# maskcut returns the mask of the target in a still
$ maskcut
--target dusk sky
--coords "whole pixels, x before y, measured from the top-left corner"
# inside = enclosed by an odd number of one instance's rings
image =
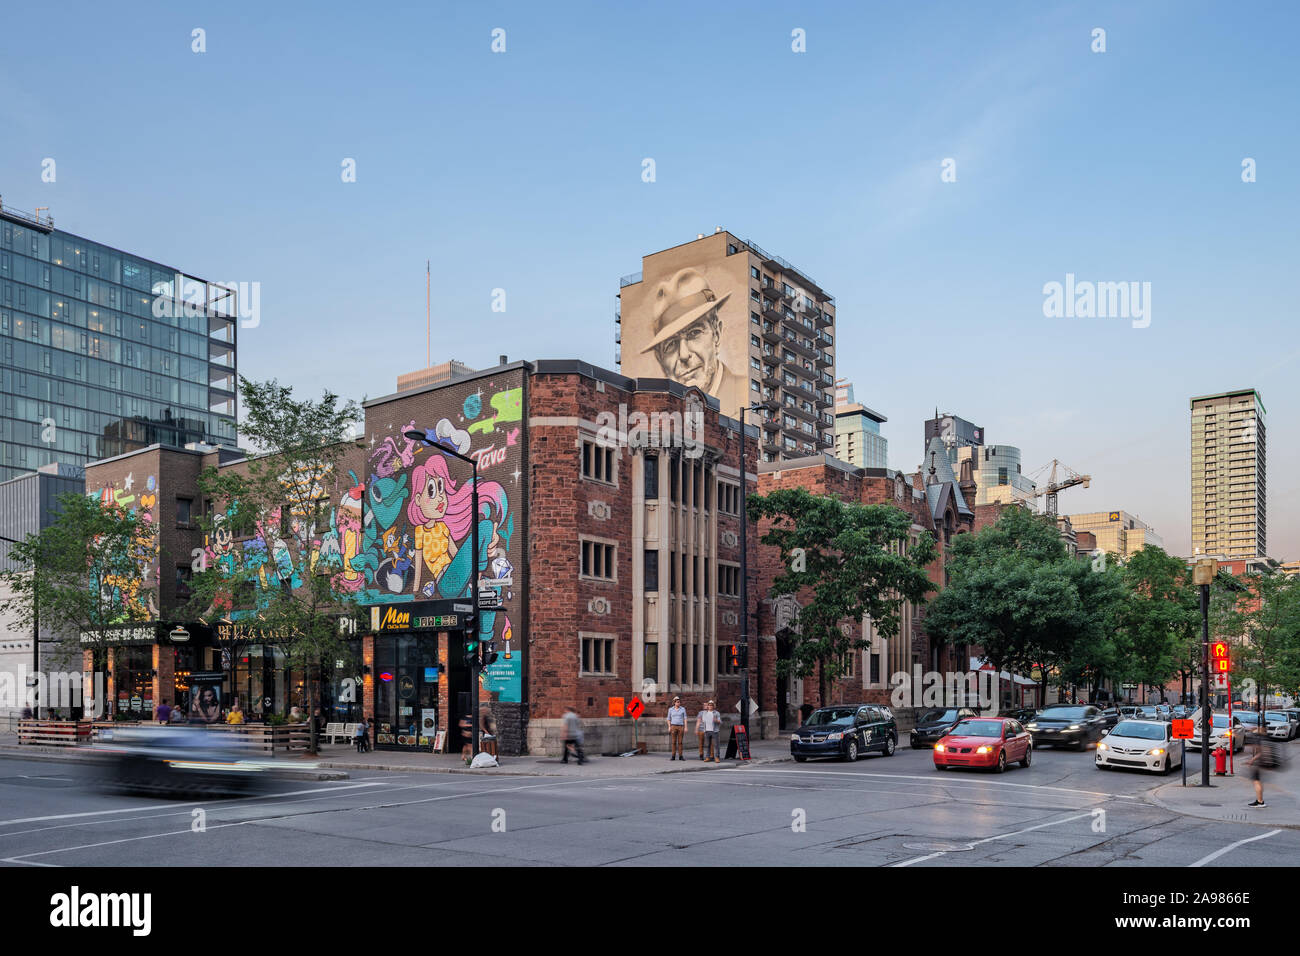
[[[922,422],[938,407],[984,426],[988,442],[1020,446],[1026,474],[1057,457],[1093,483],[1061,494],[1062,513],[1125,509],[1151,523],[1173,553],[1189,552],[1189,397],[1231,389],[1257,387],[1267,410],[1268,552],[1280,560],[1300,559],[1300,336],[1297,332],[1296,222],[1300,220],[1299,7],[1290,3],[637,3],[321,3],[287,9],[263,3],[9,5],[0,42],[0,197],[19,210],[47,206],[58,227],[212,280],[261,283],[260,324],[240,331],[239,372],[359,399],[393,393],[397,375],[425,365],[425,260],[432,261],[432,357],[487,368],[504,352],[512,359],[579,358],[612,370],[618,277],[641,269],[641,256],[723,228],[789,260],[837,298],[837,375],[853,380],[857,399],[885,415],[891,467],[914,470],[923,456]],[[1072,274],[1081,281],[1150,283],[1149,327],[1125,318],[1046,318],[1043,288]],[[41,181],[44,159],[56,160],[55,182]],[[493,289],[505,289],[506,311],[492,311]],[[505,30],[505,53],[491,51],[495,28]],[[804,30],[806,52],[792,51],[793,30]],[[953,159],[956,182],[941,181],[944,160]],[[193,52],[193,30],[202,29],[207,52]],[[644,159],[654,159],[655,182],[642,181]],[[340,176],[346,159],[355,160],[356,182]]]

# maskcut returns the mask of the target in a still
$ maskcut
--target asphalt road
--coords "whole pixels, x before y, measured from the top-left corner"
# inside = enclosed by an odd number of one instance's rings
[[[189,801],[97,793],[88,789],[78,766],[45,761],[0,758],[0,864],[9,866],[306,865],[710,865],[951,867],[956,866],[1285,866],[1300,858],[1300,831],[1196,820],[1160,809],[1142,799],[1144,792],[1169,779],[1130,771],[1097,771],[1091,753],[1037,751],[1030,769],[1014,767],[1001,776],[961,770],[936,772],[928,752],[902,749],[892,759],[872,755],[853,764],[815,762],[620,778],[549,778],[364,772],[344,782],[281,782],[265,796]]]

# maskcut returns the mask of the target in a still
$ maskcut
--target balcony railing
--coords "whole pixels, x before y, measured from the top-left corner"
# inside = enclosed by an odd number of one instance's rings
[[[639,271],[621,277],[619,281],[620,288],[641,282],[643,279],[643,272]]]

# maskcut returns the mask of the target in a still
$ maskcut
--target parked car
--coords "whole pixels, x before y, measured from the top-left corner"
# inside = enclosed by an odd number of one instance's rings
[[[1027,726],[1036,747],[1048,744],[1055,746],[1069,745],[1081,750],[1100,739],[1105,728],[1103,719],[1098,709],[1090,705],[1053,705],[1044,709]]]
[[[1264,713],[1268,737],[1275,739],[1290,741],[1294,735],[1294,726],[1288,714],[1282,711],[1269,710]]]
[[[1119,713],[1120,719],[1136,719],[1140,712],[1140,707],[1133,705],[1126,705],[1119,708]]]
[[[1004,711],[998,714],[998,718],[1013,719],[1023,724],[1028,722],[1034,718],[1038,712],[1036,708],[1022,708]]]
[[[910,736],[911,748],[916,749],[931,747],[950,731],[961,720],[978,716],[972,708],[940,708],[926,711],[918,719],[917,724]]]
[[[1173,719],[1190,719],[1197,708],[1192,706],[1184,705],[1175,705],[1172,709],[1172,713]]]
[[[892,713],[886,706],[868,704],[826,706],[815,710],[790,738],[791,754],[796,762],[803,762],[810,757],[836,757],[853,762],[863,753],[875,750],[891,757],[897,748],[898,736],[896,721]]]
[[[1167,773],[1175,766],[1182,766],[1182,747],[1174,746],[1171,723],[1162,721],[1126,720],[1121,722],[1098,743],[1095,758],[1097,769],[1110,769],[1114,767],[1127,767]]]
[[[1233,751],[1238,752],[1244,750],[1246,736],[1240,719],[1234,713],[1230,727],[1227,713],[1213,713],[1210,731],[1210,750],[1225,747],[1231,742]],[[1194,727],[1195,736],[1187,741],[1187,749],[1199,751],[1201,747],[1201,721],[1197,721]]]
[[[979,767],[1002,773],[1009,762],[1019,762],[1023,768],[1031,765],[1033,744],[1032,737],[1018,720],[1002,718],[978,717],[961,721],[934,745],[933,757],[935,768],[941,770],[959,766]]]
[[[1120,719],[1119,709],[1114,707],[1108,707],[1104,708],[1099,708],[1105,729],[1110,729],[1117,725]]]

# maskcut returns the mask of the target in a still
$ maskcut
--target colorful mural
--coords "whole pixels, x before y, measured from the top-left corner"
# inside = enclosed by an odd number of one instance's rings
[[[346,563],[349,571],[363,578],[357,596],[366,604],[469,597],[475,570],[480,578],[480,593],[491,588],[500,591],[502,609],[480,612],[480,636],[483,641],[495,640],[501,657],[483,676],[483,687],[509,702],[522,699],[520,651],[512,633],[510,615],[518,616],[516,566],[525,544],[521,506],[523,389],[520,371],[492,379],[477,379],[367,410],[368,462],[359,554]],[[473,514],[471,466],[447,453],[445,449],[473,458],[478,464],[478,515]],[[410,416],[413,407],[428,408],[431,402],[435,411],[419,423]],[[478,536],[478,568],[472,568],[473,535]],[[424,433],[422,442],[405,437],[410,430]]]
[[[158,618],[157,584],[159,580],[158,544],[155,530],[157,526],[158,484],[156,476],[148,475],[143,490],[136,494],[134,475],[131,471],[123,481],[120,489],[111,484],[86,493],[89,498],[96,499],[106,508],[118,508],[141,517],[141,528],[132,548],[133,571],[126,573],[113,572],[101,574],[92,568],[90,579],[91,590],[100,589],[103,604],[110,609],[109,625]]]

